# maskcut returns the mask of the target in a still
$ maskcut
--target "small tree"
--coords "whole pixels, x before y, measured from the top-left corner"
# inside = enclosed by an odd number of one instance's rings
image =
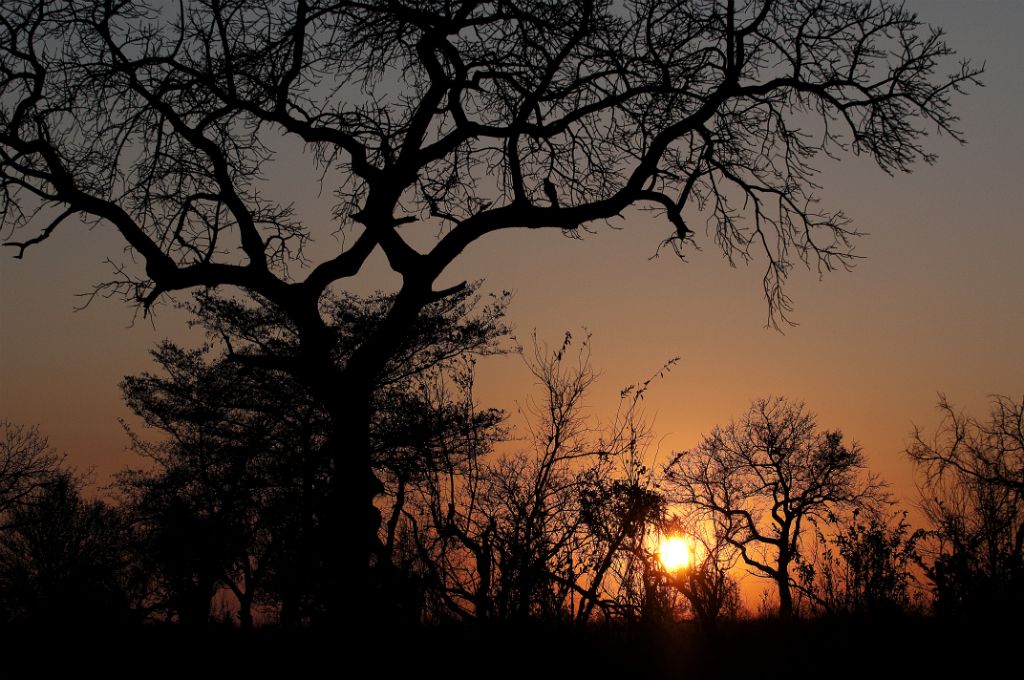
[[[523,352],[524,363],[535,378],[539,394],[523,407],[526,449],[493,459],[465,455],[461,449],[411,487],[412,499],[404,516],[406,531],[418,553],[418,566],[431,582],[438,617],[454,616],[460,619],[536,619],[572,621],[581,628],[594,618],[634,618],[642,613],[651,563],[644,541],[663,513],[663,499],[653,486],[644,460],[651,437],[639,405],[651,381],[675,362],[671,362],[649,380],[623,389],[618,414],[612,422],[601,424],[584,415],[585,399],[597,376],[590,364],[589,337],[579,343],[568,333],[558,347],[550,348],[534,340],[532,352]]]
[[[11,514],[10,525],[0,533],[0,623],[28,623],[71,628],[90,625],[107,625],[125,622],[132,618],[136,592],[134,574],[131,568],[128,525],[119,510],[99,500],[86,500],[81,493],[81,480],[66,470],[59,470],[37,487]]]
[[[787,618],[793,614],[792,569],[801,556],[802,543],[811,524],[834,521],[836,513],[874,506],[884,497],[883,484],[873,475],[864,476],[866,462],[858,444],[844,445],[841,432],[819,430],[814,415],[808,412],[803,403],[776,398],[756,400],[745,415],[725,427],[715,427],[694,449],[677,454],[665,468],[666,484],[674,500],[707,512],[720,527],[719,534],[738,549],[744,562],[759,574],[772,580],[778,589],[780,615]]]
[[[957,411],[941,394],[938,407],[944,416],[933,438],[926,438],[920,429],[915,429],[912,441],[906,451],[921,477],[921,506],[931,522],[933,530],[924,557],[925,572],[933,584],[936,608],[942,613],[972,613],[991,614],[1024,605],[1024,397],[1017,401],[1004,396],[994,397],[988,419],[981,420]]]
[[[821,553],[813,563],[809,561],[801,566],[801,587],[826,613],[862,616],[870,618],[890,617],[908,612],[915,606],[912,589],[914,582],[912,567],[919,559],[917,547],[924,534],[922,530],[912,531],[903,512],[897,520],[880,514],[855,511],[834,536],[818,535]]]
[[[427,476],[422,487],[418,515],[409,514],[422,562],[430,573],[447,610],[461,617],[515,619],[560,617],[565,596],[576,586],[570,552],[580,523],[579,490],[581,475],[598,456],[589,425],[581,413],[584,398],[596,377],[589,363],[589,338],[580,344],[578,353],[568,332],[559,348],[549,351],[534,339],[532,356],[523,352],[524,362],[536,379],[541,395],[537,402],[530,401],[525,409],[528,449],[483,463],[478,457],[456,457]]]
[[[705,636],[715,638],[719,620],[726,616],[736,616],[741,607],[738,582],[729,573],[739,558],[739,552],[730,540],[719,532],[729,529],[727,525],[715,521],[704,512],[691,512],[687,514],[674,516],[662,526],[662,531],[665,535],[678,537],[685,542],[688,552],[688,563],[673,570],[664,569],[668,583],[682,595]]]
[[[40,434],[36,427],[28,427],[0,419],[0,530],[12,520],[10,513],[30,498],[34,492],[57,475],[65,458],[51,449],[46,438]]]

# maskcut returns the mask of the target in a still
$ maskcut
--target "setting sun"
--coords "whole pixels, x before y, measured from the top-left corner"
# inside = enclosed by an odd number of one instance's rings
[[[690,540],[681,536],[668,536],[663,538],[659,546],[658,552],[660,561],[667,571],[673,572],[689,567],[692,560],[693,549]]]

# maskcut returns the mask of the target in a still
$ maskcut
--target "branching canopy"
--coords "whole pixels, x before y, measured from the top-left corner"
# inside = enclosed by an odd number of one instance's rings
[[[636,206],[656,209],[672,227],[662,244],[678,251],[695,236],[694,220],[706,220],[706,233],[732,262],[767,256],[764,285],[774,319],[790,308],[782,285],[796,259],[824,271],[851,264],[854,230],[842,213],[824,211],[816,204],[813,162],[822,154],[869,154],[886,172],[905,171],[917,160],[934,160],[922,142],[930,130],[960,139],[950,101],[981,72],[966,62],[944,75],[951,52],[941,33],[895,3],[852,0],[530,1],[412,0],[182,0],[179,4],[139,0],[6,0],[0,10],[0,218],[6,242],[20,256],[75,218],[112,224],[145,264],[145,274],[126,264],[102,289],[148,306],[165,292],[205,286],[236,285],[259,293],[303,323],[315,324],[316,302],[331,284],[357,274],[378,247],[404,281],[395,316],[435,298],[432,283],[469,243],[491,232],[514,227],[561,229],[574,234]],[[281,140],[299,142],[336,198],[334,224],[311,224],[296,208],[271,199],[264,170],[278,161]],[[345,245],[316,263],[305,260],[306,245],[341,230]]]

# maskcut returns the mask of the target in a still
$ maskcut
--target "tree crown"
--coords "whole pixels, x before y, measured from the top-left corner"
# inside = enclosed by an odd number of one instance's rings
[[[816,207],[813,160],[821,153],[867,153],[888,173],[934,158],[923,146],[926,126],[960,139],[950,99],[981,72],[965,62],[949,76],[937,75],[951,51],[939,31],[896,4],[847,0],[708,0],[682,4],[645,0],[621,4],[601,1],[455,2],[192,1],[166,7],[156,3],[14,0],[3,5],[0,56],[0,218],[19,256],[74,215],[113,224],[145,263],[145,275],[127,266],[105,288],[148,306],[164,292],[211,285],[240,285],[307,315],[330,284],[356,274],[378,247],[403,279],[404,297],[424,303],[438,275],[473,241],[492,231],[514,227],[555,228],[575,234],[632,206],[653,207],[673,225],[663,243],[677,250],[694,236],[693,219],[706,218],[709,235],[731,261],[766,254],[765,290],[773,314],[790,306],[782,286],[795,257],[824,270],[851,263],[853,230],[843,215]],[[273,200],[264,177],[269,164],[283,161],[278,144],[291,139],[303,145],[336,198],[333,227],[313,226],[291,205]],[[352,234],[335,253],[317,262],[305,261],[306,245],[332,229]],[[440,235],[422,248],[424,229]]]

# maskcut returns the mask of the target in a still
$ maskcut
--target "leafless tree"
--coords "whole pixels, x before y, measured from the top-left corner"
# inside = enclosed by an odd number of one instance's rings
[[[369,426],[373,383],[425,306],[461,288],[436,289],[439,278],[468,245],[490,233],[511,228],[558,229],[576,236],[634,206],[658,210],[672,227],[663,244],[679,252],[695,236],[692,221],[706,219],[708,236],[731,261],[765,258],[764,286],[773,318],[790,310],[783,284],[796,260],[823,271],[850,265],[855,231],[841,212],[822,211],[815,198],[813,159],[823,154],[868,154],[887,172],[906,171],[916,160],[933,161],[922,139],[930,130],[960,139],[950,101],[980,73],[966,63],[943,76],[951,51],[941,34],[895,3],[852,0],[705,0],[683,4],[650,0],[624,4],[595,0],[322,2],[318,0],[190,0],[174,5],[136,0],[7,0],[0,13],[0,224],[17,257],[64,230],[101,223],[113,227],[127,243],[128,255],[111,254],[116,275],[96,290],[149,308],[166,293],[208,287],[242,288],[290,319],[300,341],[297,356],[264,358],[308,383],[332,418],[339,611],[353,604],[349,585],[366,581],[379,519],[372,503],[381,486],[371,473]],[[378,249],[403,282],[384,319],[340,367],[334,360],[335,338],[320,309],[328,289],[351,281]],[[289,143],[302,150],[336,200],[333,224],[320,224],[276,199],[265,170],[285,159]],[[307,244],[341,232],[340,247],[314,263],[306,260]]]
[[[934,437],[928,440],[919,428],[915,428],[912,442],[905,452],[925,476],[925,482],[930,484],[945,476],[974,480],[982,484],[1000,487],[1016,494],[1018,498],[1024,497],[1024,396],[1018,401],[1006,396],[993,396],[988,421],[983,421],[957,411],[944,395],[940,395],[938,407],[942,414],[942,420]]]
[[[478,456],[455,456],[448,465],[431,470],[421,491],[419,514],[406,513],[414,528],[419,551],[442,596],[444,606],[461,618],[523,619],[536,616],[557,617],[566,593],[576,582],[565,574],[572,571],[571,558],[566,560],[580,521],[578,489],[582,474],[599,455],[589,423],[581,415],[584,398],[596,377],[589,363],[589,339],[580,342],[578,355],[571,334],[567,334],[560,346],[552,350],[534,339],[532,351],[523,350],[524,363],[536,379],[541,394],[537,401],[529,400],[523,408],[527,449],[492,461],[481,461]]]
[[[692,450],[678,454],[666,468],[666,482],[672,499],[707,512],[722,526],[719,535],[738,549],[744,562],[756,572],[774,582],[778,590],[780,616],[787,617],[793,615],[792,569],[800,558],[803,541],[814,523],[831,523],[839,511],[873,507],[885,499],[884,485],[876,476],[865,474],[866,461],[858,444],[845,445],[839,431],[821,431],[803,403],[773,398],[756,400],[744,416],[725,427],[716,427]]]
[[[46,438],[40,434],[37,427],[28,427],[5,420],[0,420],[0,530],[10,521],[10,513],[25,502],[32,494],[47,482],[53,480],[61,468],[65,457],[51,449]]]
[[[525,448],[515,453],[486,458],[463,454],[468,448],[455,444],[448,465],[435,467],[419,484],[410,484],[404,515],[420,561],[438,597],[436,612],[461,619],[559,620],[581,628],[594,618],[636,618],[642,607],[644,574],[651,564],[646,538],[663,513],[664,502],[653,485],[645,460],[652,437],[639,405],[652,380],[670,367],[672,361],[650,379],[621,391],[622,406],[612,422],[601,424],[585,415],[585,399],[597,376],[590,364],[589,336],[580,342],[569,334],[553,349],[535,340],[532,349],[523,351],[524,362],[535,378],[539,394],[522,405]]]

